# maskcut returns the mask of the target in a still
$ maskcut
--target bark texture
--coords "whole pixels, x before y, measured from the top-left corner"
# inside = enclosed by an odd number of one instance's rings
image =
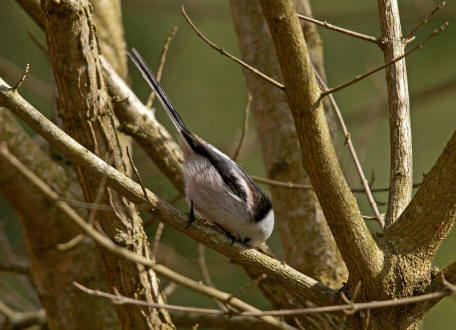
[[[313,277],[334,288],[339,286],[346,277],[346,270],[331,233],[322,213],[315,194],[312,190],[298,190],[274,186],[270,186],[277,224],[288,263],[298,270]],[[255,114],[256,126],[268,177],[275,180],[303,183],[308,185],[309,179],[302,166],[301,151],[293,121],[283,92],[245,69],[244,73],[249,91],[253,96],[252,105]],[[282,80],[280,68],[269,31],[259,3],[250,1],[232,0],[230,2],[243,60],[279,82]],[[315,49],[315,56],[321,64],[321,52]],[[321,46],[316,36],[314,46]]]
[[[293,1],[260,1],[267,22],[272,35],[284,79],[287,100],[293,116],[301,148],[308,152],[303,152],[303,165],[307,172],[313,185],[330,228],[339,247],[343,247],[341,254],[350,273],[360,268],[366,271],[360,277],[368,277],[375,276],[380,270],[381,266],[382,254],[369,232],[362,218],[356,201],[341,171],[331,139],[322,104],[318,102],[320,91],[315,78],[301,27],[297,17]]]
[[[385,221],[386,227],[390,226],[399,216],[409,203],[412,195],[413,177],[412,139],[411,132],[410,109],[406,64],[405,58],[404,58],[385,68],[388,95],[390,134],[390,187],[388,201],[388,206]],[[397,0],[378,0],[378,4],[382,36],[382,46],[384,53],[385,63],[391,62],[394,59],[403,55],[406,43],[403,38]]]
[[[57,248],[57,244],[66,243],[81,232],[71,221],[55,209],[39,191],[32,189],[30,183],[25,180],[18,180],[18,173],[0,156],[0,191],[18,215],[24,231],[27,250],[32,268],[32,277],[40,301],[47,312],[47,321],[50,329],[120,329],[117,316],[111,304],[107,304],[101,300],[83,293],[73,287],[72,282],[77,281],[91,287],[107,288],[97,249],[92,241],[85,239],[71,249],[61,250]],[[72,199],[81,199],[83,194],[71,175],[64,168],[51,160],[48,155],[36,145],[6,109],[0,107],[0,141],[6,142],[10,152],[16,155],[30,169],[50,186],[61,196]]]
[[[98,56],[99,46],[95,32],[91,4],[87,1],[49,1],[43,0],[41,4],[44,12],[49,53],[59,94],[58,99],[58,111],[66,131],[82,144],[121,171],[127,171],[122,158],[123,151],[117,143],[111,100],[107,93]],[[114,211],[96,215],[96,222],[100,224],[106,234],[117,243],[124,246],[141,255],[149,256],[149,247],[143,230],[141,221],[134,206],[114,191],[107,188],[99,203],[112,205]],[[118,288],[122,294],[149,301],[162,301],[156,276],[151,270],[116,257],[100,249],[106,270],[109,285]],[[123,329],[154,329],[164,327],[173,327],[167,312],[149,308],[134,308],[123,306],[115,306]],[[78,176],[86,201],[91,202],[95,201],[101,178],[93,176],[76,166]]]

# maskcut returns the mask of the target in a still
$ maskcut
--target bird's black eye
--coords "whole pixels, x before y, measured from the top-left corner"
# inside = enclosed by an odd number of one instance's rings
[[[243,243],[246,244],[251,241],[251,238],[246,237],[245,239],[244,237]]]

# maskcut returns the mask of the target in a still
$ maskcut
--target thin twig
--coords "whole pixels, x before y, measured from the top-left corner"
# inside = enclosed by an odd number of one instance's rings
[[[158,248],[162,234],[164,229],[164,225],[163,222],[159,222],[155,233],[154,238],[151,249],[151,258],[152,260],[156,260],[157,252],[158,252]]]
[[[12,87],[13,92],[14,91],[17,91],[21,86],[25,80],[30,68],[30,65],[27,63],[25,66],[25,68],[21,76],[21,77],[14,87]]]
[[[432,16],[440,10],[446,5],[446,1],[443,1],[436,7],[432,10],[430,14],[429,14],[414,28],[406,35],[405,39],[408,40],[412,38],[414,34],[426,24]]]
[[[376,309],[399,306],[419,303],[422,302],[437,299],[448,296],[452,296],[456,295],[456,286],[448,282],[444,281],[444,289],[436,292],[415,296],[395,299],[376,301],[357,303],[352,303],[340,305],[327,306],[285,310],[277,310],[254,313],[250,312],[242,312],[234,315],[245,316],[262,316],[266,315],[273,316],[278,316],[297,315],[319,313],[325,313],[344,312],[355,313],[364,310]]]
[[[344,135],[346,140],[346,144],[348,147],[358,173],[362,184],[370,205],[381,227],[384,228],[384,218],[381,216],[375,201],[373,197],[367,180],[358,158],[356,152],[346,125],[341,112],[332,94],[329,95],[332,107],[335,112]],[[314,72],[318,82],[323,90],[328,88],[322,78],[314,67]]]
[[[324,90],[320,95],[318,102],[324,97],[330,94],[334,93],[351,85],[381,70],[410,55],[419,49],[423,47],[423,44],[431,38],[435,36],[439,32],[444,30],[449,26],[447,21],[438,28],[433,31],[433,32],[417,45],[409,51],[385,64],[378,67],[372,70],[360,75],[358,75],[353,79],[347,82],[340,84],[335,87]]]
[[[236,62],[253,73],[262,78],[266,81],[279,88],[283,90],[285,89],[285,86],[257,69],[251,66],[245,62],[239,59],[230,53],[226,51],[223,47],[220,47],[211,41],[201,33],[191,20],[184,9],[184,5],[182,5],[181,10],[185,18],[188,23],[199,37],[204,41],[212,48],[216,50],[221,54],[227,57]]]
[[[215,286],[210,275],[205,255],[205,247],[202,243],[197,243],[197,260],[200,271],[203,281],[204,284],[211,287],[215,288]],[[216,299],[215,298],[215,302],[219,309],[223,311],[227,311],[228,309],[225,304]]]
[[[57,249],[62,250],[66,250],[71,249],[80,243],[84,239],[85,235],[83,234],[79,234],[74,237],[68,241],[64,243],[57,244]],[[94,202],[93,205],[99,205],[105,191],[107,181],[107,177],[104,175],[98,186]],[[87,219],[87,223],[91,225],[94,224],[97,208],[91,208]],[[111,205],[112,211],[113,209]]]
[[[117,148],[124,172],[127,173],[127,169],[126,165],[124,161],[124,157],[122,149],[122,145],[121,145],[118,133],[118,130],[115,124],[115,121],[113,113],[110,113],[109,116],[111,126],[114,133],[115,139],[117,146]]]
[[[147,201],[150,203],[149,197],[148,197],[146,189],[139,172],[134,164],[133,160],[128,147],[126,147],[126,152],[133,170],[138,180],[144,195]]]
[[[163,294],[166,298],[170,296],[175,290],[178,286],[175,282],[170,282],[163,290],[162,292]]]
[[[248,175],[255,181],[260,183],[264,183],[270,185],[283,187],[293,189],[298,189],[311,190],[313,189],[312,185],[302,184],[283,181],[274,180],[254,175]],[[371,192],[388,192],[390,187],[383,187],[381,188],[370,188]],[[365,188],[351,188],[352,193],[365,193]],[[417,188],[421,185],[421,181],[413,184],[413,188]]]
[[[317,307],[283,310],[277,310],[253,312],[240,312],[230,311],[226,312],[219,310],[172,305],[153,303],[134,299],[119,295],[110,294],[102,291],[89,289],[76,282],[72,282],[77,288],[89,294],[107,298],[118,304],[129,304],[145,306],[149,306],[155,308],[159,308],[203,314],[237,317],[281,316],[309,314],[342,312],[352,314],[364,310],[376,309],[413,304],[440,298],[447,296],[456,295],[456,286],[443,279],[444,288],[443,290],[427,294],[403,298],[356,303],[350,301],[347,304]]]
[[[181,311],[193,313],[213,315],[222,315],[226,314],[222,311],[213,309],[200,308],[183,306],[164,304],[149,302],[130,298],[123,296],[119,294],[112,294],[108,293],[98,290],[93,290],[86,287],[75,281],[72,284],[80,290],[88,294],[106,298],[111,299],[113,303],[121,305],[128,304],[164,309],[168,310]]]
[[[1,260],[0,263],[0,271],[5,272],[10,272],[28,276],[30,276],[31,272],[30,265],[22,263],[15,262],[3,260]]]
[[[375,37],[360,33],[343,28],[330,24],[329,23],[325,21],[321,21],[314,18],[299,14],[298,13],[298,18],[308,22],[316,24],[326,28],[332,30],[343,33],[350,36],[354,37],[374,43],[378,45],[380,44],[380,43],[379,39],[375,38]]]
[[[176,26],[172,28],[172,29],[168,34],[161,51],[159,65],[156,76],[157,81],[160,83],[163,72],[164,67],[166,60],[167,55],[170,44],[173,38],[179,29]],[[156,92],[152,91],[149,96],[148,100],[146,104],[147,107],[152,107],[155,97],[155,93]]]
[[[257,286],[264,280],[268,277],[267,276],[266,274],[261,274],[252,281],[246,285],[240,288],[230,295],[226,301],[225,302],[225,303],[229,303],[232,298],[238,297],[249,290]]]
[[[248,122],[250,109],[252,100],[252,96],[250,92],[249,91],[247,102],[244,110],[243,127],[239,141],[236,149],[233,155],[232,160],[236,161],[244,144],[246,136],[247,136],[248,128]]]
[[[267,184],[277,186],[294,189],[296,189],[313,190],[313,189],[312,185],[295,183],[282,181],[279,181],[265,178],[254,175],[249,175],[253,180],[258,182]]]

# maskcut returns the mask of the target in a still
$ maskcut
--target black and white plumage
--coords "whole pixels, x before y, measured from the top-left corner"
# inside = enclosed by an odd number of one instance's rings
[[[272,232],[274,224],[274,213],[270,202],[266,195],[255,185],[250,177],[232,160],[226,155],[193,133],[187,128],[164,91],[141,56],[136,50],[132,49],[128,54],[156,95],[180,134],[182,148],[184,156],[184,175],[186,200],[190,207],[189,226],[193,220],[193,212],[202,218],[217,224],[233,239],[254,247],[259,246],[268,239]]]

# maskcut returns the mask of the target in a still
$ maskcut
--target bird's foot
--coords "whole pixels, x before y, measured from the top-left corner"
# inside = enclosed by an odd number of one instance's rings
[[[187,227],[186,225],[187,230],[191,225],[194,221],[195,223],[195,217],[193,205],[193,201],[191,201],[190,204],[190,210],[188,214],[187,223]]]
[[[216,223],[215,223],[225,234],[231,241],[231,245],[233,245],[235,241],[236,243],[238,240],[238,238],[230,232],[227,230],[222,226]]]

